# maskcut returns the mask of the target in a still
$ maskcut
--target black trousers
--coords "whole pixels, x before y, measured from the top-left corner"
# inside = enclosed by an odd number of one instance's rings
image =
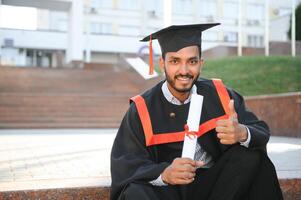
[[[265,153],[258,150],[251,150],[238,145],[233,147],[232,147],[226,152],[224,154],[214,166],[209,169],[198,169],[193,183],[186,185],[153,186],[147,183],[133,183],[129,184],[122,194],[120,199],[125,200],[185,200],[279,200],[283,199],[281,190],[279,184],[274,166]]]

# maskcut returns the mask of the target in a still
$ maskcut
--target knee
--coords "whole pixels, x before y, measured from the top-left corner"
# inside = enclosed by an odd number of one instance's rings
[[[238,162],[241,167],[252,170],[256,169],[260,166],[261,158],[261,152],[260,152],[256,150],[251,150],[241,146],[238,146],[233,152],[232,159],[235,163],[235,161]]]
[[[132,199],[130,198],[136,196],[138,191],[139,191],[140,185],[135,183],[131,183],[125,188],[127,189],[125,189],[123,194],[124,194],[125,199]]]
[[[143,184],[134,183],[130,183],[126,188],[123,193],[123,198],[121,198],[125,200],[140,199],[149,199],[149,194],[154,193],[149,190],[152,190],[150,186]]]

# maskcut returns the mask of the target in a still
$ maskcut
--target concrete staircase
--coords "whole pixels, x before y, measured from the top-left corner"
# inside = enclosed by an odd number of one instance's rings
[[[114,66],[107,66],[96,70],[90,69],[58,69],[26,68],[0,67],[0,128],[109,128],[118,127],[124,114],[128,107],[128,99],[133,96],[141,92],[151,83],[157,82],[158,80],[145,81],[132,69],[116,70]]]

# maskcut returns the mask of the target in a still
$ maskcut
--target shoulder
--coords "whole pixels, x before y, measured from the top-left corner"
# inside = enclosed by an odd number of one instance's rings
[[[133,108],[133,103],[135,106],[135,104],[132,99],[138,96],[142,97],[145,102],[147,105],[151,104],[154,100],[158,100],[160,97],[162,93],[161,88],[164,81],[162,81],[160,82],[153,87],[147,90],[141,94],[135,96],[131,98],[130,103],[131,104],[130,108],[130,110],[132,106]]]
[[[215,89],[215,88],[213,84],[212,79],[200,78],[196,81],[195,85],[196,85],[199,90],[199,88],[210,89]]]
[[[213,82],[213,79],[200,78],[196,83],[195,83],[198,89],[200,89],[204,90],[208,92],[212,92],[216,93],[216,89],[217,90]],[[240,94],[235,90],[230,87],[229,87],[220,79],[221,80],[224,87],[227,91],[230,97],[236,99],[243,100],[243,98],[241,94]]]
[[[216,86],[217,83],[222,83],[217,85],[221,86],[223,86],[221,87],[228,89],[226,90],[230,90],[223,82],[221,79],[213,79],[199,78],[198,81],[196,81],[195,85],[197,86],[198,90],[200,90],[208,92],[216,92],[217,89]]]
[[[135,104],[132,99],[138,96],[142,97],[143,99],[147,105],[149,104],[159,97],[161,93],[161,89],[163,82],[164,81],[161,81],[153,87],[147,90],[141,94],[135,96],[131,98],[130,102],[130,106],[128,112],[130,114],[136,114],[137,112],[137,108]]]
[[[162,85],[164,82],[165,81],[161,81],[153,87],[141,94],[142,97],[147,101],[148,101],[159,95],[162,87]]]

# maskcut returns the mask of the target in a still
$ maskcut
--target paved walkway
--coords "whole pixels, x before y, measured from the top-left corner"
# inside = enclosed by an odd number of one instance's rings
[[[70,130],[53,129],[49,130],[0,130],[0,191],[55,188],[70,187],[107,186],[110,184],[110,168],[109,164],[110,150],[116,133],[116,129],[82,129]],[[272,137],[268,146],[268,152],[276,167],[279,178],[301,178],[301,139],[280,137]]]

